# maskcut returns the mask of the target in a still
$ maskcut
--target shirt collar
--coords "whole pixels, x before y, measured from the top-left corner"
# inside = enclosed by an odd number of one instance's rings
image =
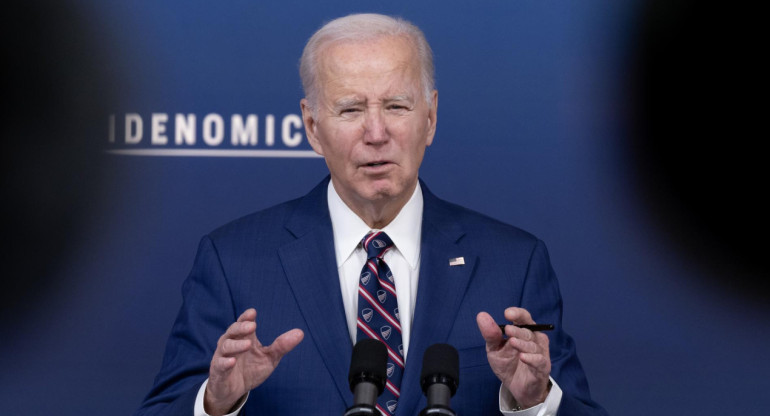
[[[416,268],[420,252],[420,243],[423,208],[423,195],[418,181],[412,196],[398,214],[394,220],[382,229],[391,239],[398,250],[404,257],[411,268]],[[334,237],[336,259],[338,267],[344,263],[353,253],[358,246],[362,238],[372,229],[349,208],[340,197],[334,188],[332,181],[330,181],[327,190],[327,201],[330,214]]]

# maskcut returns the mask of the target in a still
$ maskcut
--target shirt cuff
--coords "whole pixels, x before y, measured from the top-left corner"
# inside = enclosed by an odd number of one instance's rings
[[[515,410],[518,406],[516,401],[508,390],[504,388],[501,383],[499,394],[499,409],[501,413],[505,415],[528,416],[556,416],[562,397],[562,391],[555,381],[549,377],[551,384],[551,389],[544,402],[540,404],[527,409],[519,410]]]
[[[205,412],[204,407],[204,396],[208,380],[207,378],[202,384],[200,388],[196,397],[194,408],[194,416],[210,416]],[[223,416],[236,416],[240,411],[245,404],[247,400],[249,393],[248,393],[242,397],[236,405],[236,409],[231,413]]]

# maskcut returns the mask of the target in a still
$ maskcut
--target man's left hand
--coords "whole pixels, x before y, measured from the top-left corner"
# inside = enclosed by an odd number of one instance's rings
[[[506,325],[505,332],[508,338],[504,338],[499,326],[487,312],[480,312],[477,316],[477,323],[481,333],[486,342],[487,357],[492,370],[522,408],[529,408],[543,402],[549,393],[549,378],[551,367],[549,351],[549,339],[545,334],[528,330],[510,325]],[[535,324],[529,312],[523,308],[509,307],[504,314],[506,319],[515,324]]]

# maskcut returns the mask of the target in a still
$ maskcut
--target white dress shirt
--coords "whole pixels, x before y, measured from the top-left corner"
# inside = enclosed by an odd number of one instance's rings
[[[420,242],[423,206],[423,199],[421,189],[418,183],[411,197],[396,217],[387,226],[382,229],[394,243],[394,247],[387,251],[383,258],[393,274],[398,302],[400,324],[402,328],[402,339],[405,360],[408,353],[411,324],[416,297],[420,257]],[[355,345],[357,330],[358,292],[359,280],[363,266],[367,260],[367,254],[361,243],[363,237],[373,230],[346,205],[339,196],[330,181],[327,196],[334,238],[335,250],[343,302],[351,341]]]
[[[386,252],[383,259],[391,269],[395,282],[405,360],[408,353],[411,327],[416,299],[419,274],[421,233],[423,210],[423,197],[419,181],[411,197],[395,218],[381,230],[373,230],[343,202],[330,180],[327,190],[327,199],[333,231],[335,252],[340,282],[341,293],[351,341],[355,345],[357,332],[358,282],[362,268],[367,259],[367,255],[361,244],[363,237],[371,231],[384,231],[394,243],[394,247]],[[499,394],[500,411],[504,414],[514,414],[518,416],[555,416],[563,394],[557,384],[551,379],[553,385],[549,394],[544,403],[528,409],[515,411],[516,403],[511,394],[501,386]],[[203,409],[203,397],[208,380],[201,387],[196,398],[194,416],[209,416]],[[246,401],[248,393],[234,412],[225,416],[236,416]]]

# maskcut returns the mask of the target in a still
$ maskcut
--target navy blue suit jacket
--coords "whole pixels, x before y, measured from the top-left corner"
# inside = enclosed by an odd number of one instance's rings
[[[192,271],[183,286],[183,303],[170,337],[160,373],[137,415],[191,415],[197,390],[206,378],[218,338],[246,308],[257,308],[257,336],[266,346],[287,329],[301,328],[306,338],[280,362],[275,372],[262,385],[251,391],[242,415],[341,415],[353,402],[347,379],[352,349],[342,302],[326,194],[328,177],[306,196],[247,216],[223,226],[202,239]],[[587,382],[575,353],[573,341],[562,329],[562,302],[557,282],[544,244],[529,233],[436,198],[423,183],[424,207],[419,282],[411,336],[397,415],[416,415],[427,405],[418,382],[425,348],[435,343],[449,343],[458,349],[461,369],[459,387],[450,404],[462,416],[498,414],[498,393],[500,384],[487,363],[484,341],[474,319],[479,311],[488,311],[498,322],[505,322],[502,311],[511,305],[528,309],[536,321],[554,323],[557,330],[549,332],[553,377],[564,392],[559,415],[602,415],[606,413],[590,400]],[[464,257],[465,265],[449,266],[449,258]]]

